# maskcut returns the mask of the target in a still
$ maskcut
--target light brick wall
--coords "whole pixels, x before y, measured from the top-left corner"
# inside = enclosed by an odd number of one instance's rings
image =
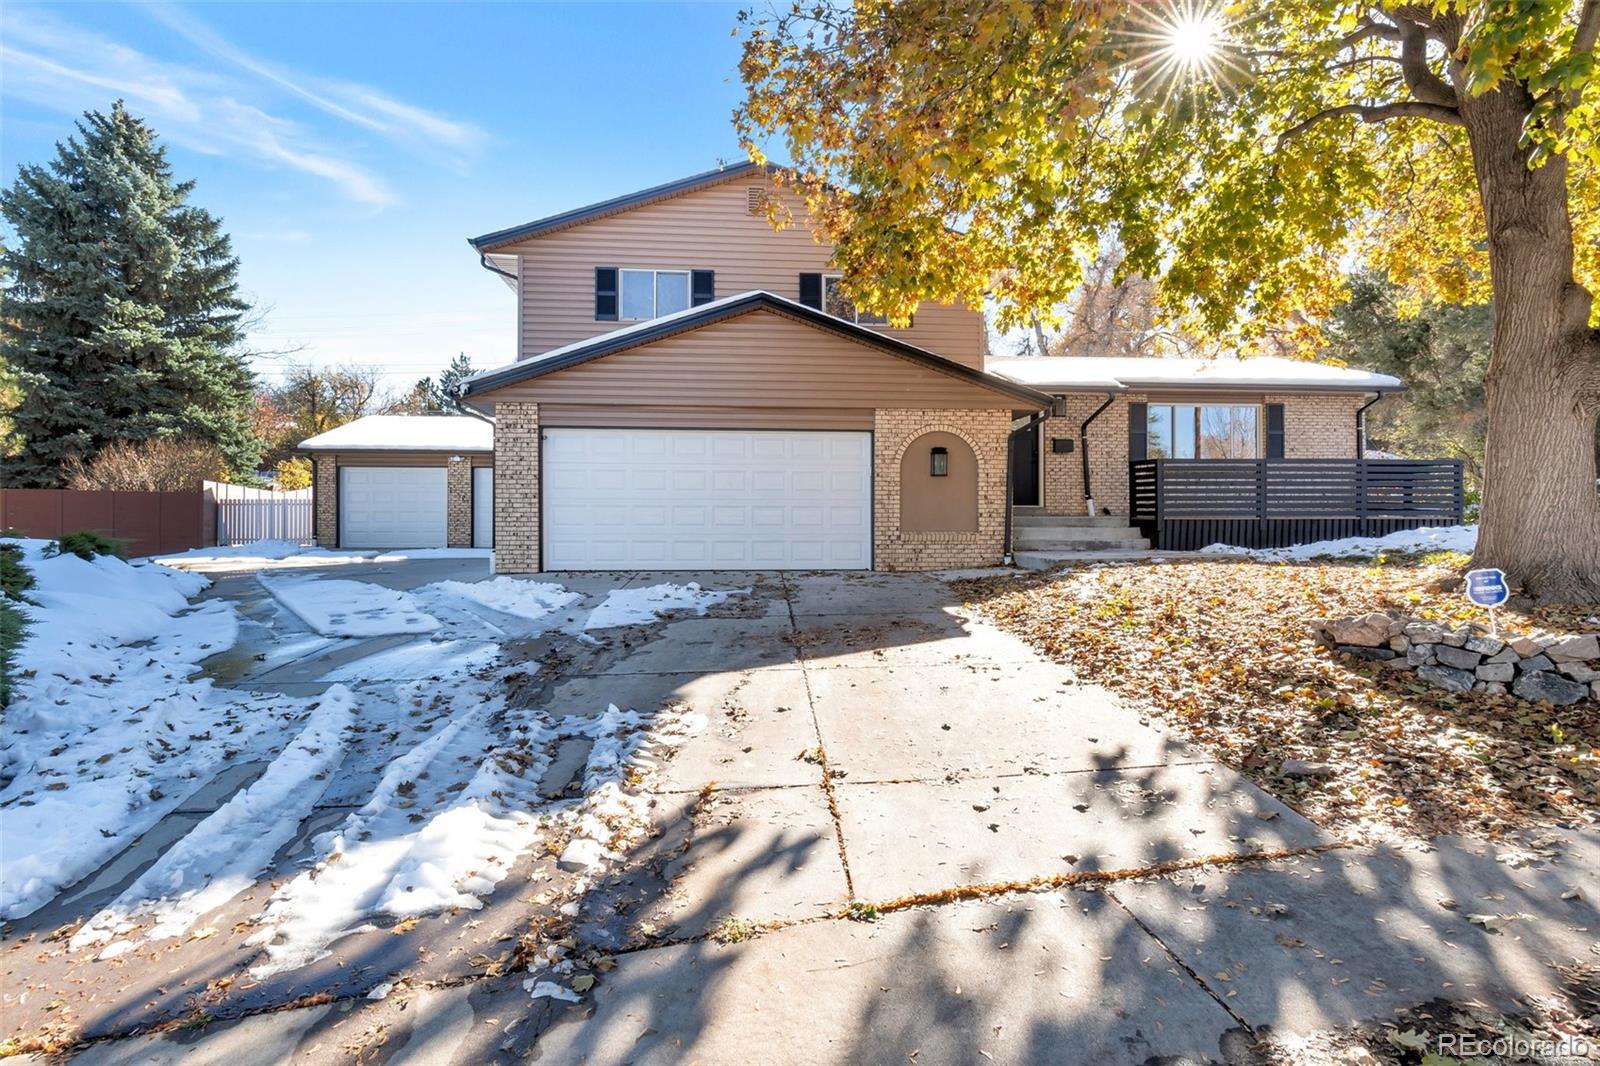
[[[531,573],[539,570],[540,532],[539,499],[540,434],[537,403],[501,402],[496,405],[494,434],[495,462],[494,522],[495,528],[494,568],[496,573]]]
[[[1044,438],[1044,511],[1049,514],[1086,515],[1079,430],[1082,424],[1105,400],[1105,393],[1067,395],[1065,417],[1048,418],[1042,427]],[[1109,508],[1112,514],[1126,514],[1128,510],[1128,404],[1145,400],[1143,394],[1119,394],[1111,406],[1101,413],[1089,427],[1090,479],[1097,510]],[[1051,438],[1068,437],[1075,442],[1071,453],[1056,453],[1051,450]]]
[[[449,547],[472,547],[472,463],[467,457],[449,459],[447,467],[447,543]]]
[[[1285,420],[1285,458],[1356,458],[1356,411],[1371,398],[1364,394],[1299,394],[1267,395],[1265,403],[1283,403]]]
[[[1359,394],[1274,394],[1263,397],[1262,403],[1283,403],[1285,411],[1285,458],[1354,458],[1356,445],[1355,412],[1369,397]],[[1044,424],[1044,511],[1051,514],[1080,515],[1085,513],[1078,435],[1080,423],[1104,400],[1104,394],[1075,394],[1066,396],[1066,417],[1048,419]],[[1127,472],[1128,404],[1148,400],[1145,394],[1123,394],[1091,424],[1089,442],[1091,481],[1097,508],[1122,516],[1128,513]],[[1057,454],[1049,448],[1052,437],[1069,437],[1075,441],[1073,453]]]
[[[336,458],[331,455],[318,455],[313,458],[314,475],[314,493],[313,538],[317,546],[330,549],[338,547],[338,475]]]
[[[1012,423],[1008,410],[877,409],[874,413],[874,566],[881,571],[909,571],[997,565],[1003,556],[1007,437]],[[938,431],[958,435],[972,447],[978,463],[978,529],[974,531],[905,531],[900,528],[900,464],[907,447],[923,434]]]

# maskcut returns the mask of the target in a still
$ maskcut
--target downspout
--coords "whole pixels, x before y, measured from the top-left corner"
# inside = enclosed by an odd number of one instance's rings
[[[463,398],[459,396],[450,397],[458,413],[479,419],[493,425],[495,421],[494,417],[465,405]]]
[[[1385,396],[1382,392],[1376,392],[1372,399],[1360,407],[1355,413],[1356,425],[1356,453],[1355,458],[1359,460],[1364,459],[1367,448],[1365,413]]]
[[[1007,442],[1005,472],[1005,497],[1003,551],[1003,565],[1014,565],[1013,544],[1013,505],[1014,491],[1012,457],[1014,440],[1018,435],[1032,430],[1053,415],[1064,415],[1064,400],[1056,397],[1051,410],[1034,414],[1028,421],[1009,432]]]
[[[1092,493],[1088,441],[1087,436],[1089,427],[1114,401],[1117,394],[1113,391],[1108,391],[1104,402],[1089,415],[1080,425],[1080,451],[1082,466],[1082,474],[1087,515],[1094,516],[1096,511]]]
[[[480,252],[480,264],[483,268],[514,282],[518,281],[517,276],[500,268],[495,266],[488,261],[485,253]]]

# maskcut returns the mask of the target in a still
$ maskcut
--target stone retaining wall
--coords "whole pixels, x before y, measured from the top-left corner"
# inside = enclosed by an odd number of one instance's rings
[[[1411,617],[1377,612],[1321,622],[1314,631],[1318,639],[1338,652],[1359,659],[1378,661],[1393,669],[1408,670],[1437,687],[1463,692],[1508,693],[1522,699],[1565,705],[1585,700],[1600,700],[1600,637],[1593,633],[1578,635],[1539,634],[1496,638],[1475,624],[1454,628]]]

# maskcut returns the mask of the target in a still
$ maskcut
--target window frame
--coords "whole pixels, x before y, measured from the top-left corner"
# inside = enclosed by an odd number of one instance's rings
[[[660,317],[657,278],[661,275],[675,275],[683,278],[686,303],[682,311],[693,307],[693,271],[688,269],[624,267],[619,267],[617,282],[617,322],[648,322]],[[649,289],[652,314],[643,318],[628,317],[626,310],[626,295],[628,288],[625,278],[630,274],[650,274]]]
[[[853,317],[847,320],[841,315],[834,316],[859,325],[891,327],[888,317],[871,313],[864,313],[869,316],[867,320],[862,319],[863,312],[850,300]],[[833,312],[828,310],[828,301],[829,281],[842,282],[844,275],[837,273],[822,273],[821,278],[821,310],[833,316]]]
[[[1250,461],[1264,459],[1266,448],[1263,433],[1266,406],[1263,402],[1249,403],[1147,402],[1145,424],[1147,457],[1205,461],[1218,461],[1220,457],[1203,455],[1203,440],[1204,410],[1208,408],[1249,410],[1254,412],[1254,432],[1253,455],[1246,457],[1227,457],[1235,461]],[[1169,444],[1171,453],[1178,450],[1180,421],[1176,412],[1184,407],[1193,411],[1189,432],[1194,455],[1169,454],[1160,456],[1152,454],[1162,445]],[[1169,439],[1163,441],[1156,433],[1154,419],[1158,410],[1166,411],[1166,427]]]

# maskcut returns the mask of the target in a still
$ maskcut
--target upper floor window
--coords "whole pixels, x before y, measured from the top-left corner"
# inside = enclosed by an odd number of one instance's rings
[[[626,321],[643,321],[685,310],[690,306],[690,272],[629,269],[621,269],[620,273],[620,319]]]
[[[888,317],[858,310],[842,290],[842,275],[823,275],[823,310],[830,314],[859,324],[870,325],[888,325]]]
[[[1152,403],[1147,406],[1147,457],[1152,458],[1250,459],[1260,458],[1259,408],[1253,405],[1189,405]]]

